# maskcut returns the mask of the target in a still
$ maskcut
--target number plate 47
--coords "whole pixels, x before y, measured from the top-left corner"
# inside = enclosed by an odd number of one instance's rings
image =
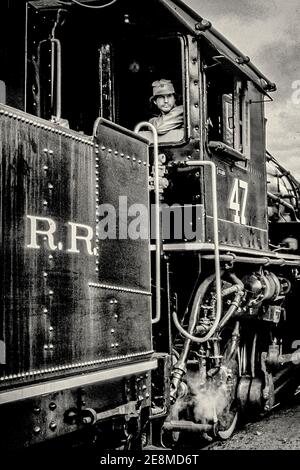
[[[229,209],[234,212],[234,222],[239,224],[246,225],[246,221],[245,214],[247,200],[248,190],[248,183],[242,180],[235,178],[234,180],[229,199]]]

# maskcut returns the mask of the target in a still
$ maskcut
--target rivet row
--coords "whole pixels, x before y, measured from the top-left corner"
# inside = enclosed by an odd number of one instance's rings
[[[86,138],[81,137],[74,135],[70,132],[63,131],[59,128],[54,125],[44,124],[40,122],[9,111],[5,110],[1,107],[0,114],[5,116],[16,120],[29,125],[36,127],[40,129],[46,130],[59,135],[68,137],[73,140],[97,148],[99,146],[95,146],[93,141]]]
[[[153,349],[145,352],[126,354],[128,355],[120,355],[109,358],[100,359],[91,361],[82,362],[60,366],[57,366],[44,369],[18,373],[16,374],[11,374],[0,378],[1,382],[5,381],[18,379],[22,378],[31,377],[38,375],[61,371],[78,368],[90,366],[94,366],[99,364],[112,362],[127,359],[140,357],[147,356],[153,354]]]

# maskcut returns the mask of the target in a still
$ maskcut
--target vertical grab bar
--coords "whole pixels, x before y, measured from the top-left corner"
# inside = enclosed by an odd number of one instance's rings
[[[216,317],[213,324],[211,329],[204,337],[200,338],[191,337],[192,335],[188,336],[193,340],[197,342],[202,342],[206,341],[213,335],[217,328],[221,317],[222,304],[221,291],[221,276],[220,265],[219,246],[218,223],[217,191],[217,177],[216,166],[213,162],[209,161],[199,160],[190,160],[185,162],[185,166],[206,166],[210,167],[211,171],[212,192],[213,214],[213,224],[214,242],[215,264],[216,286],[216,292],[217,308]]]
[[[151,131],[153,135],[154,155],[154,167],[155,175],[154,179],[155,201],[155,234],[156,256],[156,316],[152,320],[152,324],[155,324],[159,322],[161,317],[161,259],[160,260],[161,252],[161,238],[160,215],[160,208],[159,187],[158,146],[158,136],[156,128],[150,123],[146,121],[143,121],[135,126],[134,132],[138,133],[143,127],[147,127]]]
[[[55,46],[56,44],[56,67],[57,71],[56,78],[56,106],[55,113],[54,117],[57,122],[61,119],[61,44],[59,40],[55,38],[51,38],[51,104],[53,107],[54,81],[54,70]]]

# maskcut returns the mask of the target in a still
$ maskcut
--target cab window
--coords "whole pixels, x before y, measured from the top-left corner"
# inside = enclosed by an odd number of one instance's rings
[[[235,150],[237,157],[239,153],[243,159],[250,159],[250,111],[247,81],[235,76],[231,70],[222,69],[221,64],[216,64],[215,66],[208,68],[206,73],[207,87],[207,124],[206,122],[208,142],[212,148],[214,142],[220,142],[227,146],[230,154],[230,149]]]
[[[99,107],[99,114],[104,117],[132,130],[140,121],[148,121],[152,118],[159,115],[159,110],[151,100],[153,92],[152,84],[162,79],[171,81],[176,93],[176,107],[183,104],[184,79],[183,72],[183,39],[178,37],[151,39],[138,43],[134,41],[123,41],[117,44],[104,44],[99,49],[100,100]],[[183,141],[184,136],[184,122],[181,128],[174,129],[159,137],[159,143]],[[151,140],[151,131],[143,134]]]

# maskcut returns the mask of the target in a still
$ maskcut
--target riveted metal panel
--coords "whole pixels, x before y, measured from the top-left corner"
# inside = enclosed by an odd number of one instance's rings
[[[102,379],[89,382],[87,378],[84,384],[85,375],[79,375],[72,380],[78,379],[78,385],[74,387],[65,385],[65,389],[47,393],[40,392],[36,395],[25,399],[7,403],[1,406],[1,415],[0,430],[3,449],[15,450],[58,437],[86,427],[82,422],[80,413],[84,413],[88,409],[94,409],[99,412],[113,409],[133,401],[140,400],[140,410],[150,404],[150,375],[148,371],[154,366],[155,361],[124,366],[117,369],[119,375],[113,375],[114,369],[107,372],[103,371],[89,375],[102,375]],[[84,386],[79,386],[80,378]],[[58,381],[67,383],[67,379]],[[124,416],[115,416],[124,420]],[[22,426],[16,426],[16,423],[22,423]],[[19,387],[14,391],[18,394]],[[42,385],[37,386],[42,389]],[[35,387],[26,387],[30,389]]]
[[[145,143],[126,130],[107,122],[103,120],[96,130],[96,138],[99,145],[99,167],[95,170],[99,176],[99,186],[100,190],[96,197],[98,205],[106,204],[108,209],[116,216],[116,232],[100,242],[101,246],[99,253],[99,280],[105,279],[116,285],[127,287],[144,289],[150,292],[149,245],[149,239],[147,233],[149,221],[148,214],[149,203],[148,188],[148,151]],[[137,224],[137,230],[135,230],[135,221],[140,214],[141,225]],[[99,225],[100,233],[103,227]]]
[[[143,259],[136,265],[123,257],[124,253],[116,244],[111,250],[96,243],[96,193],[99,189],[95,171],[99,149],[92,139],[72,131],[3,106],[0,111],[1,151],[1,264],[2,268],[1,285],[2,296],[0,336],[6,357],[1,366],[0,387],[11,387],[18,383],[36,382],[42,378],[75,373],[79,371],[106,367],[110,364],[136,361],[151,354],[151,342],[149,260],[147,256],[147,241],[143,242]],[[99,264],[108,267],[102,271],[101,281],[107,284],[118,278],[109,277],[109,266],[114,266],[112,272],[119,273],[119,281],[126,279],[127,265],[131,274],[125,291],[119,290],[112,296],[109,290],[91,287],[99,282]],[[116,329],[116,339],[110,341],[113,317],[109,315],[109,300],[113,297],[117,299],[120,316]],[[129,336],[127,327],[134,330],[136,336]],[[131,201],[139,202],[137,192]],[[125,191],[131,192],[133,180]],[[139,242],[133,249],[126,252],[130,257]],[[132,152],[136,142],[131,138]],[[116,175],[112,170],[112,183]],[[136,280],[141,276],[141,284]],[[143,148],[148,147],[139,141]]]
[[[190,128],[190,134],[193,139],[199,139],[200,133],[200,102],[199,83],[200,69],[199,71],[200,64],[198,42],[197,44],[197,39],[191,36],[188,36],[188,52],[189,88],[190,95],[189,98],[189,106]]]

